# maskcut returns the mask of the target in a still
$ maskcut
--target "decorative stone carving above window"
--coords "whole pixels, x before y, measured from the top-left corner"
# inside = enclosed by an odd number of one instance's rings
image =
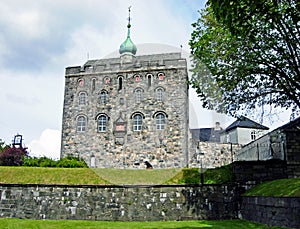
[[[114,133],[126,133],[127,123],[123,118],[121,112],[118,118],[115,122],[114,129]]]

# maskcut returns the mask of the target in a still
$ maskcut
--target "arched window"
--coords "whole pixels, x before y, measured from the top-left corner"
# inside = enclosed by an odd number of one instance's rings
[[[135,97],[136,103],[140,103],[142,99],[142,90],[140,89],[136,89],[135,92]]]
[[[100,115],[98,118],[98,132],[105,132],[107,130],[108,118],[106,115]]]
[[[78,85],[82,87],[84,86],[84,80],[83,79],[79,79],[78,81]]]
[[[100,97],[101,104],[106,104],[107,102],[107,92],[106,91],[102,91]]]
[[[105,84],[110,84],[110,78],[109,77],[105,77],[105,81],[104,79]]]
[[[156,91],[157,99],[158,102],[162,102],[163,100],[163,89],[162,88],[158,88]]]
[[[86,117],[84,116],[79,116],[77,119],[77,132],[85,132],[86,130]]]
[[[140,131],[142,130],[142,126],[143,118],[141,114],[135,114],[133,117],[133,131]]]
[[[140,76],[138,75],[135,76],[135,81],[138,82],[140,81]]]
[[[122,90],[122,85],[123,87],[122,83],[123,85],[123,77],[120,76],[118,79],[118,83],[119,85],[118,90]]]
[[[85,105],[86,103],[86,93],[84,92],[80,92],[79,95],[79,105]]]
[[[158,76],[158,78],[161,82],[164,78],[164,73],[159,73]]]
[[[156,115],[156,128],[157,130],[161,130],[165,129],[165,115],[162,113],[160,113]]]

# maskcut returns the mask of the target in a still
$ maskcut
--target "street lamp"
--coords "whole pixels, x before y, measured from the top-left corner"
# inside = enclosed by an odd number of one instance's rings
[[[197,162],[199,163],[200,175],[200,184],[203,185],[204,183],[204,178],[203,169],[202,158],[201,156],[205,154],[203,153],[201,153],[198,144],[196,148]]]

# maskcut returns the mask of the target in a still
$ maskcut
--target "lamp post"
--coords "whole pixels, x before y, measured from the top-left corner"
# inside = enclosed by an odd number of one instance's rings
[[[199,163],[200,175],[200,184],[203,185],[204,183],[204,178],[203,169],[202,158],[201,156],[205,154],[203,153],[201,153],[199,149],[199,148],[198,144],[196,148],[197,162]]]

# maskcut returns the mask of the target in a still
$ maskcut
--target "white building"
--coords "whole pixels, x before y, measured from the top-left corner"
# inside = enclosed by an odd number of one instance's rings
[[[227,127],[220,135],[220,140],[223,144],[224,143],[243,144],[241,145],[247,144],[253,141],[262,136],[268,132],[269,128],[253,121],[243,116],[239,116],[237,120]]]

